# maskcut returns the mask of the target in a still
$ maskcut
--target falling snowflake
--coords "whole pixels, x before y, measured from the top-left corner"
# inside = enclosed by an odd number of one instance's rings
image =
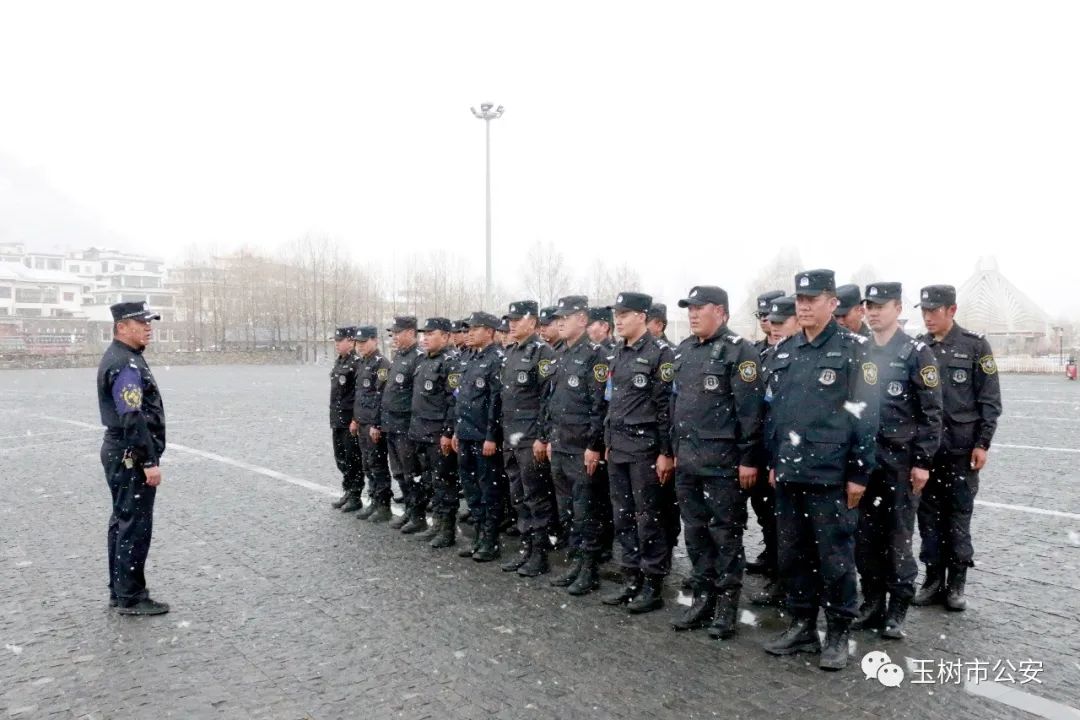
[[[796,447],[800,445],[802,438],[795,432],[790,430],[789,435],[789,440],[792,446]]]

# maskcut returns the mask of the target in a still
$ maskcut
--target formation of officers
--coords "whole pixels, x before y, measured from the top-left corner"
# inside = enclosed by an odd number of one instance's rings
[[[987,339],[955,324],[956,294],[952,285],[923,287],[918,304],[928,333],[916,339],[902,331],[900,282],[838,287],[830,269],[797,273],[791,293],[779,290],[760,295],[757,315],[767,339],[752,344],[730,330],[728,295],[720,286],[696,286],[677,304],[688,312],[691,335],[675,347],[665,338],[666,308],[642,293],[622,292],[612,307],[590,307],[585,296],[572,295],[545,309],[529,299],[511,303],[504,317],[476,311],[466,319],[396,317],[390,330],[394,357],[381,355],[375,326],[338,328],[330,407],[334,449],[345,492],[334,507],[423,538],[436,550],[458,545],[458,522],[470,522],[476,533],[457,554],[483,563],[499,559],[503,536],[520,536],[520,551],[501,568],[527,578],[549,573],[548,553],[561,548],[568,553],[568,569],[550,581],[578,597],[600,588],[599,565],[615,556],[624,582],[601,601],[636,615],[663,607],[662,589],[681,530],[691,564],[692,604],[672,620],[675,630],[705,629],[718,640],[735,634],[744,572],[765,575],[766,585],[750,602],[787,607],[791,627],[763,647],[769,654],[819,653],[821,669],[845,668],[851,630],[877,630],[885,638],[900,639],[910,604],[964,610],[966,573],[974,565],[970,526],[975,494],[1001,409],[997,368]],[[743,540],[749,502],[762,530],[765,550],[751,563],[745,559]],[[926,579],[917,592],[912,538],[917,519]],[[406,512],[394,516],[391,478],[397,483]],[[828,627],[823,644],[816,630],[821,607]],[[362,501],[365,477],[370,481],[368,505]]]

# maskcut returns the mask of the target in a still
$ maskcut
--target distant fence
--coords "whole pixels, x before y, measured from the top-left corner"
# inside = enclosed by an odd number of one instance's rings
[[[301,354],[296,350],[273,350],[245,351],[239,350],[203,352],[155,352],[151,349],[145,355],[152,367],[158,367],[176,365],[219,365],[230,364],[253,365],[276,365],[297,364],[301,362]],[[0,354],[0,369],[40,369],[97,367],[101,358],[101,353],[78,353],[46,355],[19,353]]]
[[[1000,372],[1005,373],[1038,374],[1065,374],[1065,366],[1058,357],[1049,358],[1017,357],[996,357],[996,363]]]

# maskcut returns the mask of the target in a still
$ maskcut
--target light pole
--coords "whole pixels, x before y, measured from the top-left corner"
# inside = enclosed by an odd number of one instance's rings
[[[493,103],[482,103],[479,111],[473,106],[471,110],[475,117],[485,121],[486,171],[486,190],[485,194],[486,216],[486,253],[485,276],[484,308],[490,308],[492,277],[491,248],[492,244],[491,223],[491,189],[490,136],[490,122],[502,116],[504,109],[501,105],[495,107]]]
[[[1052,329],[1057,333],[1059,340],[1059,364],[1064,365],[1063,346],[1063,339],[1064,327],[1060,326],[1053,326]]]

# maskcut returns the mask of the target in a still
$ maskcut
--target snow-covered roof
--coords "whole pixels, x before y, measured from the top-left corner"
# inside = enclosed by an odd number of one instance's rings
[[[82,285],[84,280],[73,274],[61,271],[26,268],[22,263],[0,262],[0,279],[34,283]]]

